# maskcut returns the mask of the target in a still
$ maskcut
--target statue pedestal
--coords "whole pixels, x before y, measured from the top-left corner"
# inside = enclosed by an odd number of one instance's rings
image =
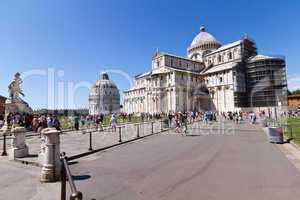
[[[54,128],[47,128],[42,130],[42,139],[41,150],[40,150],[38,158],[39,162],[42,167],[41,175],[40,180],[42,182],[51,182],[59,180],[60,178],[61,165],[60,160],[60,140],[59,135],[60,131],[58,131]]]
[[[7,99],[5,103],[5,110],[6,118],[9,113],[18,113],[16,112],[23,113],[31,113],[32,111],[32,110],[26,102],[21,99]]]
[[[12,148],[10,149],[8,153],[9,155],[9,160],[15,160],[15,158],[20,158],[28,156],[29,152],[28,147],[25,142],[25,135],[26,129],[23,127],[16,127],[11,130],[11,132],[13,135],[12,143],[11,144]]]

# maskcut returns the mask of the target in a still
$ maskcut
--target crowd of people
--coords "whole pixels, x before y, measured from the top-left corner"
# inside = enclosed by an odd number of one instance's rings
[[[13,127],[16,126],[22,126],[29,130],[31,130],[35,132],[39,132],[43,129],[45,128],[52,127],[57,129],[60,130],[60,124],[59,120],[57,116],[48,115],[44,115],[24,114],[16,113],[14,114],[11,113],[7,116],[6,121],[7,119],[7,124]],[[0,116],[0,127],[4,126],[5,121],[4,116]]]
[[[264,111],[258,113],[250,112],[214,112],[210,111],[202,112],[175,112],[150,114],[148,113],[142,113],[138,114],[140,121],[147,121],[159,119],[163,119],[168,127],[175,127],[175,132],[187,132],[187,124],[196,121],[203,121],[206,125],[213,121],[223,120],[233,121],[231,122],[239,123],[242,121],[247,120],[251,123],[256,123],[257,117],[263,118],[265,115]],[[7,124],[14,126],[16,125],[23,126],[29,130],[36,132],[40,132],[42,129],[50,127],[56,128],[57,130],[61,130],[61,125],[59,116],[48,114],[39,114],[41,115],[33,114],[23,114],[18,113],[14,114],[9,114],[7,118]],[[99,115],[81,115],[83,116],[75,115],[68,118],[69,122],[72,129],[79,130],[80,127],[84,127],[90,124],[96,125],[100,131],[103,131],[103,128],[105,116],[103,113]],[[109,124],[113,132],[115,132],[120,119],[123,123],[126,122],[131,122],[132,118],[138,116],[135,114],[120,113],[118,114],[112,114],[108,116]],[[3,125],[5,120],[3,116],[0,116],[0,129]]]

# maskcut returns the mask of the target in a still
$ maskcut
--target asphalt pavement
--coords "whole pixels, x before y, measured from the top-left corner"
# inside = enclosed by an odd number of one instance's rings
[[[228,124],[227,128],[220,124],[221,127],[201,124],[188,131],[189,136],[171,133],[151,137],[79,159],[77,164],[71,165],[71,169],[76,181],[77,188],[83,193],[84,199],[111,200],[208,200],[251,200],[255,199],[264,200],[298,200],[300,196],[300,173],[275,144],[269,143],[265,134],[259,127],[246,124],[238,125]],[[217,129],[226,129],[221,132]]]

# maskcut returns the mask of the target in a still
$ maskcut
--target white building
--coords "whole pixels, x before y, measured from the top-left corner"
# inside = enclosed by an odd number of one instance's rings
[[[223,45],[218,41],[201,26],[199,34],[193,39],[191,44],[187,49],[187,57],[182,57],[157,51],[153,57],[151,71],[135,76],[134,86],[124,92],[124,112],[131,113],[156,113],[174,111],[197,111],[216,110],[220,112],[235,111],[248,107],[251,103],[249,100],[250,90],[249,88],[253,88],[252,82],[247,81],[247,76],[250,69],[250,64],[257,55],[257,51],[254,40],[249,39],[246,34],[239,40],[229,44]],[[281,60],[281,65],[275,66],[274,70],[281,70],[282,76],[276,86],[283,97],[286,89],[285,70],[285,63],[284,59],[276,57],[265,57],[272,61]],[[269,85],[268,90],[274,90],[274,85]],[[266,92],[262,89],[261,92],[264,96]],[[269,64],[264,64],[263,67],[269,67]]]
[[[105,114],[114,113],[119,112],[120,106],[120,96],[119,91],[116,85],[110,80],[109,79],[108,74],[103,72],[102,74],[101,72],[100,78],[92,88],[91,87],[89,98],[89,114],[92,115],[99,115],[100,113]]]

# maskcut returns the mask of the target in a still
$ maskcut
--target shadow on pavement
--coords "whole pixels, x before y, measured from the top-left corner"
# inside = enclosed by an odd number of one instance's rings
[[[92,177],[89,175],[74,175],[72,176],[73,180],[86,180]]]

